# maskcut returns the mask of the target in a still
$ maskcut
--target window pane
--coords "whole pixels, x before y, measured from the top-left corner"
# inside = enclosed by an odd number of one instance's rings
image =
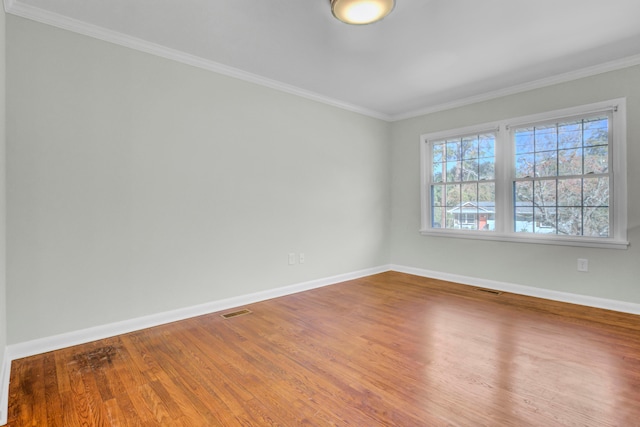
[[[433,186],[432,187],[432,206],[444,206],[443,193],[443,186],[441,185],[435,185]]]
[[[478,201],[481,203],[486,202],[492,209],[495,205],[495,183],[480,183],[478,186]]]
[[[433,182],[442,182],[445,176],[446,172],[445,163],[434,163],[433,166],[433,172],[432,176]]]
[[[534,177],[534,154],[524,154],[522,155],[517,155],[515,160],[516,164],[516,178]]]
[[[608,118],[604,117],[605,118],[596,118],[584,121],[584,146],[604,145],[608,145]]]
[[[477,198],[478,186],[477,182],[472,184],[464,184],[461,186],[462,194],[462,203],[468,202],[472,202],[475,206],[477,203]]]
[[[558,181],[558,206],[580,207],[582,204],[582,179],[566,179]]]
[[[536,152],[553,150],[554,152],[557,148],[557,130],[555,125],[549,125],[545,126],[539,126],[535,128],[535,150]]]
[[[461,181],[461,172],[462,166],[461,162],[456,161],[446,162],[447,175],[446,173],[446,182],[457,182]]]
[[[556,206],[556,180],[547,180],[543,181],[534,181],[534,202],[536,206]]]
[[[473,137],[466,137],[462,139],[462,143],[461,147],[462,151],[462,159],[474,159],[478,158],[478,140],[477,135]]]
[[[434,143],[433,147],[432,160],[435,162],[440,162],[444,161],[444,151],[445,147],[443,143]]]
[[[558,148],[561,149],[573,148],[577,148],[582,146],[582,129],[581,122],[574,122],[570,123],[562,123],[558,125]]]
[[[534,224],[533,222],[534,233],[541,234],[556,234],[556,229],[555,227],[557,218],[556,217],[557,211],[555,207],[535,207],[534,210]]]
[[[609,216],[609,208],[585,208],[584,213],[584,228],[583,233],[585,236],[600,237],[609,237],[609,225],[610,221]]]
[[[594,173],[594,174],[607,173],[608,171],[608,146],[598,146],[594,147],[585,148],[585,174]]]
[[[558,234],[565,235],[582,235],[582,208],[566,208],[558,208]]]
[[[546,152],[535,153],[535,177],[544,177],[557,176],[557,151],[544,151]]]
[[[582,166],[583,162],[582,155],[582,147],[577,149],[567,149],[558,151],[558,169],[559,167],[558,175],[582,175]]]
[[[478,230],[478,211],[475,205],[469,204],[471,205],[466,205],[456,212],[455,224],[456,228],[471,230]]]
[[[460,145],[459,141],[447,141],[446,148],[446,155],[447,161],[455,161],[460,160]]]
[[[478,230],[485,231],[495,230],[495,183],[480,183],[478,186]]]
[[[515,138],[516,154],[525,154],[534,152],[534,147],[533,128],[523,128],[515,130]]]
[[[478,159],[473,159],[471,160],[466,160],[462,162],[462,181],[476,181],[479,179],[478,172]]]
[[[527,182],[516,182],[514,186],[514,196],[516,207],[521,206],[533,206],[533,182],[525,181]]]
[[[445,227],[443,228],[458,228],[456,222],[454,213],[447,211],[446,216]]]
[[[514,232],[526,232],[533,233],[533,207],[528,207],[516,206],[514,213],[515,220],[514,223]]]
[[[443,207],[438,207],[432,210],[433,213],[432,218],[432,227],[435,228],[441,228],[443,223],[443,219],[446,215],[446,209]]]
[[[514,211],[514,232],[533,232],[534,210],[533,206],[534,188],[533,182],[529,181],[522,182],[514,182],[514,198],[515,202]]]
[[[460,190],[460,185],[456,184],[451,185],[446,185],[446,206],[450,207],[454,207],[459,205],[461,201]]]
[[[479,142],[479,152],[478,157],[484,158],[488,157],[493,158],[495,157],[495,135],[480,135]]]
[[[479,158],[479,180],[491,180],[495,179],[495,162],[494,158]]]
[[[494,216],[486,213],[482,211],[479,211],[478,216],[478,221],[477,226],[479,231],[490,231],[495,230],[495,221]]]
[[[597,178],[585,178],[583,184],[583,205],[586,207],[609,207],[609,177],[599,177]]]

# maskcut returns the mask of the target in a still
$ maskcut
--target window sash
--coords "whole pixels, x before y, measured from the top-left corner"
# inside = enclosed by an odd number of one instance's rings
[[[509,137],[512,153],[510,163],[512,190],[510,194],[511,219],[508,229],[516,233],[548,234],[608,238],[614,228],[612,210],[613,166],[613,144],[612,135],[613,109],[569,117],[559,117],[547,120],[510,126]],[[596,180],[607,181],[607,205],[590,206],[584,201],[585,182]],[[585,170],[585,161],[589,159],[585,151],[598,149],[606,146],[607,158],[605,171]],[[580,204],[566,205],[561,204],[561,196],[567,193],[560,190],[560,183],[580,180]],[[532,203],[530,207],[533,217],[528,221],[518,217],[518,210],[523,213],[528,206],[518,205],[516,198],[518,185],[526,189],[526,183],[531,183],[532,195]],[[561,152],[568,150],[580,152],[580,165],[581,173],[561,174],[571,162],[561,162]],[[601,140],[596,144],[587,144],[588,140],[589,123],[595,123],[606,119],[606,142]],[[600,228],[606,230],[606,235],[601,231],[595,235],[590,228],[585,228],[585,222],[597,212],[601,215],[606,207],[607,225],[594,221]],[[538,153],[547,153],[548,157],[555,158],[555,165],[550,166],[554,173],[540,174],[537,165]],[[534,165],[528,176],[519,176],[518,159],[528,156],[533,159]],[[537,201],[537,192],[539,187],[555,188],[551,201]],[[524,143],[517,138],[518,131],[532,132],[532,137]],[[546,217],[545,211],[549,211],[551,219],[541,222],[535,219],[535,210],[542,211],[541,217]],[[561,132],[575,133],[579,140],[571,139],[562,141],[560,137]],[[537,140],[536,129],[542,129],[541,136],[542,142]],[[560,226],[561,217],[565,218],[564,227]],[[571,172],[577,172],[576,167]],[[550,233],[553,228],[556,233]],[[566,128],[563,132],[560,127]]]
[[[481,208],[480,203],[495,206],[495,176],[497,128],[487,127],[449,135],[443,138],[433,138],[425,142],[428,146],[428,160],[422,155],[423,160],[429,162],[426,186],[429,193],[424,203],[428,203],[428,220],[431,228],[478,230],[478,218]],[[462,212],[465,204],[476,204],[476,220],[467,222],[467,214]],[[489,231],[488,227],[479,229],[484,232]]]

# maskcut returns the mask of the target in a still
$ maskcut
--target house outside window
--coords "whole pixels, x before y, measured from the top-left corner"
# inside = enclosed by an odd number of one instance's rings
[[[449,217],[453,219],[453,228],[461,229],[482,230],[493,230],[495,227],[495,221],[494,202],[466,202],[447,211]]]
[[[422,234],[454,237],[623,249],[627,247],[626,154],[626,99],[617,99],[599,103],[447,131],[421,135]]]

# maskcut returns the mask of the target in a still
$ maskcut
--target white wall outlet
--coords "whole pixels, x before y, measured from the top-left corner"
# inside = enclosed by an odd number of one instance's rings
[[[299,256],[299,264],[304,264],[305,260],[305,255],[304,253],[300,253]]]
[[[577,270],[581,272],[588,272],[588,259],[578,259],[577,262]]]
[[[296,254],[294,253],[289,253],[288,256],[288,264],[290,265],[294,265],[296,262]]]

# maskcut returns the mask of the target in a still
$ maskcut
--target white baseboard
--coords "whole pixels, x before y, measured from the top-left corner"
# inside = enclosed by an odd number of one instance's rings
[[[9,381],[11,362],[17,359],[110,337],[181,320],[309,290],[388,271],[394,271],[496,290],[564,302],[634,314],[640,314],[640,304],[599,298],[544,289],[423,269],[398,265],[387,265],[310,281],[292,285],[212,302],[100,326],[10,345],[6,348],[0,373],[0,425],[4,425],[7,421]]]
[[[390,270],[388,265],[372,268],[282,287],[198,305],[155,314],[57,335],[9,345],[7,351],[9,360],[13,360],[64,348],[160,325],[236,307],[334,284],[379,273]]]
[[[384,272],[390,270],[387,265],[305,282],[203,304],[99,326],[15,344],[9,345],[4,352],[0,374],[0,426],[6,425],[8,414],[8,402],[11,362],[18,359],[114,336],[198,316],[296,293]]]
[[[443,280],[467,285],[492,289],[517,294],[592,307],[605,309],[632,314],[640,314],[640,304],[626,302],[576,294],[528,286],[490,280],[454,274],[423,269],[392,264],[389,270],[425,277]]]
[[[9,383],[11,366],[11,361],[8,355],[8,351],[5,349],[0,349],[2,352],[0,369],[0,426],[7,424],[8,410]]]

